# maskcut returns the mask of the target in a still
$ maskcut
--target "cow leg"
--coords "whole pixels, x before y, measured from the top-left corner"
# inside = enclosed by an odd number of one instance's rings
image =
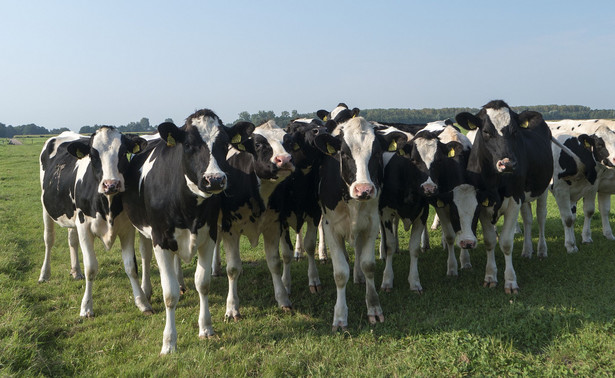
[[[537,256],[540,258],[547,258],[547,245],[545,235],[545,231],[547,215],[547,210],[548,190],[546,190],[541,196],[537,198],[536,203],[536,216],[538,224],[539,232],[539,238],[537,248]]]
[[[361,268],[360,264],[362,251],[355,248],[354,250],[355,254],[355,257],[353,265],[353,282],[356,284],[361,284],[365,283],[365,277]]]
[[[592,243],[593,241],[591,235],[591,219],[595,212],[596,192],[592,192],[583,197],[584,224],[582,234],[582,243]]]
[[[55,224],[53,220],[47,213],[43,208],[44,237],[45,249],[45,254],[38,282],[41,283],[49,280],[51,275],[50,264],[51,256],[51,252],[53,245],[55,241]]]
[[[77,231],[75,228],[68,228],[68,240],[69,248],[71,263],[71,269],[70,273],[74,279],[79,280],[85,278],[81,270],[79,259],[79,239]]]
[[[487,259],[485,271],[484,286],[487,287],[495,287],[497,284],[497,267],[495,259],[495,249],[497,241],[497,234],[494,225],[491,223],[493,208],[482,208],[479,217],[483,231],[483,236]]]
[[[296,240],[294,252],[294,256],[297,261],[301,259],[303,255],[304,247],[303,242],[303,238],[301,232],[301,227],[296,233]]]
[[[561,188],[555,187],[552,192],[556,200],[560,213],[561,220],[564,228],[565,243],[565,247],[568,253],[573,253],[578,252],[578,248],[576,244],[574,229],[576,214],[572,212],[572,203],[569,192]],[[568,185],[564,183],[561,186]]]
[[[411,290],[416,292],[421,295],[423,291],[420,281],[418,269],[418,261],[420,250],[420,246],[421,236],[425,226],[419,215],[412,224],[409,243],[410,265],[408,280]]]
[[[322,217],[320,223],[319,221],[318,232],[318,250],[319,260],[324,263],[328,260],[327,254],[327,250],[325,242],[325,235],[322,224]]]
[[[142,313],[148,315],[154,314],[152,308],[138,281],[138,276],[136,258],[134,246],[135,238],[135,229],[129,225],[128,227],[123,227],[124,232],[119,235],[125,272],[129,279],[132,289],[135,304]]]
[[[183,272],[181,264],[181,260],[178,255],[175,255],[175,258],[174,267],[176,275],[180,289],[180,295],[182,295],[186,293],[187,289],[187,287],[184,280]]]
[[[350,270],[348,262],[345,255],[345,244],[343,238],[339,235],[333,232],[332,227],[325,221],[323,226],[330,254],[333,267],[333,272],[337,293],[336,303],[334,307],[334,312],[332,328],[334,332],[341,327],[344,331],[347,327],[348,308],[346,301],[346,287],[349,277]]]
[[[239,253],[239,239],[240,235],[237,231],[232,233],[226,232],[222,232],[222,242],[225,247],[225,255],[227,264],[226,269],[228,281],[228,292],[226,306],[225,320],[233,319],[238,321],[241,317],[239,309],[238,287],[238,279],[242,271],[242,264]]]
[[[279,248],[280,233],[279,228],[274,226],[263,233],[264,246],[267,264],[271,274],[274,288],[275,298],[281,308],[288,311],[292,308],[290,300],[288,296],[288,290],[285,286],[282,280],[282,261],[280,261]]]
[[[448,213],[448,209],[444,208],[436,208],[436,215],[440,219],[440,223],[442,231],[443,243],[448,253],[447,266],[447,276],[450,276],[454,277],[458,276],[458,263],[455,254],[454,245],[455,247],[455,239],[456,235],[449,218]],[[426,226],[424,232],[426,232]]]
[[[394,213],[388,209],[383,209],[381,216],[381,224],[380,228],[381,232],[381,259],[384,254],[385,266],[381,287],[381,291],[390,292],[393,288],[394,274],[392,262],[393,262],[393,256],[396,251],[396,244],[393,229],[393,223]]]
[[[92,295],[93,283],[98,271],[98,262],[94,250],[94,235],[89,230],[87,225],[80,224],[78,230],[80,245],[81,250],[82,250],[85,274],[86,285],[84,294],[81,305],[80,314],[81,317],[94,317]]]
[[[175,352],[177,348],[177,334],[175,322],[175,311],[180,295],[179,283],[175,274],[174,263],[174,254],[169,250],[164,250],[159,246],[155,246],[154,251],[157,263],[159,268],[164,301],[165,305],[166,317],[165,327],[163,333],[163,341],[160,354],[164,355]]]
[[[212,261],[212,276],[213,276],[217,277],[222,276],[221,253],[221,236],[219,231],[215,247],[214,246]]]
[[[523,224],[524,242],[521,256],[527,258],[531,258],[534,252],[533,248],[532,237],[532,226],[533,220],[531,206],[532,205],[528,202],[522,204],[520,210],[522,218]]]
[[[440,220],[438,215],[437,213],[434,217],[433,222],[430,228],[432,229],[430,230],[436,230],[440,224]]]
[[[204,339],[212,336],[215,334],[212,323],[211,315],[209,309],[208,295],[209,295],[211,280],[211,271],[213,251],[217,242],[206,236],[204,244],[199,247],[197,265],[195,273],[195,283],[196,289],[199,294],[200,304],[199,321],[198,319],[199,329],[199,338]]]
[[[504,289],[507,294],[518,293],[518,286],[516,276],[513,265],[512,258],[514,236],[521,204],[515,202],[511,200],[509,205],[504,214],[504,221],[499,238],[499,242],[500,248],[504,254],[505,260],[505,273],[504,271],[505,282]]]
[[[308,276],[310,292],[313,293],[320,292],[322,288],[321,282],[319,278],[319,275],[315,260],[315,254],[317,234],[317,230],[318,226],[311,221],[309,219],[306,226],[306,233],[304,239],[304,246],[306,253],[308,257]]]
[[[142,261],[142,272],[141,287],[144,294],[148,301],[151,301],[152,291],[151,278],[150,274],[151,270],[151,262],[153,253],[151,240],[142,235],[139,235],[139,248]]]
[[[372,231],[366,230],[356,237],[355,242],[355,251],[361,251],[359,255],[360,260],[359,264],[365,280],[367,313],[369,322],[372,324],[379,322],[384,322],[384,317],[375,286],[374,276],[375,272],[375,261],[374,246],[377,235],[377,230]]]
[[[280,247],[282,255],[283,266],[282,277],[282,281],[289,295],[291,292],[291,271],[290,269],[294,253],[293,252],[293,246],[290,237],[289,229],[288,228],[282,232],[282,237],[280,241],[281,244]]]
[[[615,236],[614,236],[611,228],[609,219],[609,215],[611,204],[611,193],[598,193],[598,204],[602,222],[602,231],[605,238],[609,240],[615,240]]]

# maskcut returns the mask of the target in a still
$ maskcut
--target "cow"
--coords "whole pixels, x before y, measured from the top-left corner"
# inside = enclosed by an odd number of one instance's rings
[[[323,225],[327,247],[330,253],[337,293],[332,326],[333,331],[347,328],[348,308],[346,302],[346,285],[349,278],[350,269],[346,258],[345,241],[349,242],[354,249],[355,257],[354,281],[365,280],[367,312],[369,323],[384,322],[384,316],[374,282],[375,265],[374,246],[378,233],[380,221],[378,210],[378,203],[382,186],[383,169],[382,164],[382,153],[390,149],[396,152],[396,141],[406,140],[406,136],[402,133],[377,134],[372,124],[349,109],[343,104],[339,104],[330,114],[332,119],[328,120],[326,126],[335,139],[326,143],[319,148],[325,154],[321,166],[319,187],[319,199],[323,214]]]
[[[527,110],[517,115],[503,100],[495,100],[486,104],[476,115],[466,112],[459,113],[456,117],[457,124],[468,130],[478,129],[468,160],[467,172],[469,182],[476,187],[478,191],[485,194],[485,200],[479,201],[480,205],[479,219],[482,225],[487,256],[486,272],[484,282],[484,286],[495,287],[497,283],[497,269],[494,253],[496,238],[495,230],[492,226],[500,217],[504,217],[503,226],[499,236],[499,244],[505,258],[504,287],[506,293],[518,293],[519,288],[512,260],[514,232],[522,204],[536,200],[546,202],[547,190],[553,171],[553,158],[551,150],[551,132],[540,113]],[[546,212],[539,211],[537,215],[540,225],[546,216]]]
[[[470,141],[452,125],[450,120],[413,125],[413,130],[405,129],[410,132],[408,143],[402,142],[397,154],[385,153],[384,183],[380,203],[382,242],[386,262],[381,289],[389,292],[393,286],[392,256],[396,249],[397,241],[395,233],[397,225],[395,219],[401,219],[406,230],[411,228],[409,247],[411,259],[410,270],[408,278],[411,290],[422,293],[418,270],[418,258],[422,236],[424,232],[430,204],[435,207],[442,222],[444,244],[449,254],[447,265],[447,274],[455,277],[458,273],[458,264],[454,252],[454,245],[457,235],[461,252],[462,269],[471,267],[467,250],[476,246],[473,224],[477,207],[477,197],[475,188],[466,182],[465,173],[467,162],[471,147]],[[398,130],[400,126],[380,128],[380,134]]]
[[[578,252],[574,231],[574,226],[576,215],[576,205],[579,199],[583,198],[584,223],[582,234],[582,243],[588,243],[592,242],[590,223],[595,210],[595,198],[598,193],[599,209],[601,213],[603,233],[607,239],[615,240],[607,217],[610,209],[610,195],[615,192],[615,122],[606,120],[565,120],[557,122],[547,122],[553,134],[558,141],[570,150],[566,151],[559,146],[553,145],[553,151],[555,166],[551,190],[557,202],[565,232],[565,246],[568,253]]]
[[[285,312],[293,309],[289,296],[290,287],[284,284],[282,277],[283,272],[279,249],[279,243],[282,232],[279,209],[271,206],[271,198],[278,185],[288,177],[295,169],[290,152],[293,145],[292,138],[272,120],[256,127],[250,139],[237,148],[229,148],[226,158],[229,166],[228,177],[228,187],[221,195],[221,214],[219,239],[224,247],[227,265],[226,269],[229,286],[227,298],[225,318],[237,320],[241,318],[237,288],[238,279],[242,271],[239,246],[240,236],[245,234],[254,248],[257,244],[261,235],[263,235],[265,253],[268,267],[271,273],[276,301]],[[290,263],[292,256],[284,255],[285,263]]]
[[[254,125],[248,122],[240,122],[229,128],[225,128],[222,122],[214,112],[208,109],[201,109],[189,116],[181,128],[170,122],[164,122],[158,126],[159,139],[151,140],[146,150],[131,160],[129,167],[129,180],[124,197],[124,206],[132,224],[152,246],[159,267],[166,314],[166,321],[160,355],[176,352],[177,346],[177,333],[175,325],[175,309],[179,299],[180,291],[176,269],[175,256],[179,256],[184,262],[188,262],[198,253],[195,283],[200,298],[199,329],[199,338],[206,338],[214,335],[208,302],[211,274],[211,259],[217,236],[221,199],[219,194],[228,186],[226,156],[229,144],[239,146],[246,142],[254,129]]]
[[[77,251],[77,244],[82,248],[86,283],[85,291],[80,309],[80,317],[94,317],[92,296],[93,282],[98,271],[98,264],[94,249],[94,238],[99,238],[107,249],[111,248],[115,240],[119,235],[125,269],[131,283],[135,304],[145,314],[152,314],[152,309],[138,282],[137,271],[134,256],[134,232],[123,209],[122,197],[126,189],[128,161],[128,154],[138,154],[148,145],[144,139],[130,135],[124,135],[113,127],[103,126],[89,137],[67,131],[46,141],[40,155],[40,168],[41,200],[43,211],[45,257],[38,282],[47,281],[50,277],[50,256],[55,237],[54,224],[69,228],[68,237],[71,255],[72,274],[77,279],[80,273]]]

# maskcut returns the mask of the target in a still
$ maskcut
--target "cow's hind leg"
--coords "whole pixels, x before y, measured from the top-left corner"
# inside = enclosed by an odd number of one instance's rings
[[[74,279],[79,280],[83,279],[84,276],[81,270],[79,258],[79,240],[77,230],[74,228],[68,228],[68,240],[69,248],[71,263],[71,269],[70,273]]]
[[[47,213],[43,208],[44,237],[45,249],[45,254],[38,282],[41,283],[49,280],[51,275],[50,265],[51,253],[52,248],[55,241],[55,224],[53,220]]]
[[[125,232],[119,235],[122,251],[122,257],[126,274],[128,277],[132,288],[135,304],[143,314],[149,315],[153,314],[153,310],[145,293],[139,284],[136,258],[134,246],[135,238],[135,230],[131,227],[127,227]]]

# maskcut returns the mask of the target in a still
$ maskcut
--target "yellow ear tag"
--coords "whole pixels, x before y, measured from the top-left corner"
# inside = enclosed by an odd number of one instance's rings
[[[140,147],[138,144],[134,146],[132,152],[134,154],[138,153],[140,151]]]
[[[390,144],[388,148],[389,153],[390,152],[393,152],[397,151],[397,144],[395,140],[393,140]]]
[[[356,114],[354,114],[352,118],[355,118],[356,116]]]
[[[167,137],[167,146],[170,147],[174,147],[176,144],[176,142],[174,138],[169,134]]]
[[[231,142],[232,144],[236,144],[241,142],[241,136],[239,133],[237,134],[232,138]]]
[[[520,127],[524,128],[528,128],[529,126],[529,121],[527,120],[521,124]]]
[[[451,158],[455,157],[455,149],[453,148],[451,148],[448,153],[448,157]]]
[[[590,143],[586,141],[584,141],[584,144],[585,148],[590,149],[591,147]]]
[[[296,151],[298,151],[300,149],[300,145],[299,147],[298,143],[295,143],[293,146],[293,150]]]
[[[76,151],[76,155],[78,159],[80,159],[84,157],[85,156],[83,152],[81,150],[77,149]]]
[[[327,146],[327,152],[331,155],[335,154],[336,152],[335,148],[328,143],[327,142],[326,148]]]
[[[444,205],[443,201],[439,200],[437,200],[436,205],[439,208],[443,208],[444,206]]]
[[[472,123],[473,122],[468,121],[468,127],[472,130],[476,129],[478,127]]]
[[[482,204],[484,207],[488,207],[489,205],[489,200],[488,198],[486,199],[482,202]]]
[[[404,156],[405,155],[405,151],[402,149],[400,149],[397,151],[400,156]]]
[[[237,149],[241,151],[245,151],[246,150],[245,146],[241,143],[237,144]]]
[[[328,118],[328,116],[324,116],[323,121],[326,122],[327,122]]]

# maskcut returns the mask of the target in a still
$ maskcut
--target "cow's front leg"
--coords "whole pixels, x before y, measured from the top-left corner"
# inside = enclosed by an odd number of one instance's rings
[[[610,224],[609,218],[609,214],[611,206],[611,193],[598,193],[598,204],[601,217],[602,225],[602,229],[604,237],[609,240],[615,240],[615,236],[613,234]]]
[[[425,228],[425,225],[419,216],[413,222],[411,231],[409,244],[410,262],[410,266],[408,280],[411,290],[422,295],[423,289],[421,285],[418,268],[418,259],[419,257],[422,234]]]
[[[68,240],[69,248],[71,263],[71,269],[70,273],[74,279],[79,280],[85,278],[81,270],[78,251],[79,245],[79,240],[78,233],[76,228],[68,228]]]
[[[175,311],[180,295],[179,285],[174,267],[174,259],[175,255],[169,250],[162,249],[160,246],[155,246],[154,251],[160,273],[161,282],[166,314],[165,327],[163,333],[163,341],[160,354],[165,355],[177,351],[177,334],[175,322]]]
[[[343,238],[339,235],[330,230],[328,225],[324,225],[325,235],[332,262],[334,279],[336,285],[337,295],[336,303],[334,308],[334,312],[332,328],[334,332],[340,328],[344,331],[347,327],[348,309],[346,301],[346,286],[349,278],[350,270],[348,262],[345,255],[345,244]]]
[[[504,274],[505,280],[504,289],[507,294],[518,294],[518,287],[516,275],[513,265],[512,256],[513,249],[514,235],[521,204],[512,201],[506,210],[504,216],[504,220],[499,239],[500,248],[504,254],[505,260],[505,270]]]
[[[238,285],[238,279],[242,271],[242,264],[239,253],[239,241],[240,233],[233,231],[235,232],[222,232],[222,240],[225,250],[225,254],[227,266],[226,267],[228,282],[228,291],[226,305],[225,319],[227,320],[231,319],[238,320],[242,317],[239,310]]]
[[[374,275],[375,271],[375,262],[374,247],[377,231],[367,231],[356,238],[355,250],[361,250],[360,257],[360,266],[365,278],[367,314],[370,323],[374,324],[378,322],[384,322],[384,315],[379,301],[379,297],[375,287]]]
[[[537,198],[536,203],[536,217],[538,225],[539,231],[539,238],[537,248],[537,256],[540,258],[547,258],[547,246],[545,234],[546,221],[547,215],[547,210],[548,190],[546,190],[541,196]]]
[[[282,255],[283,266],[282,281],[287,291],[287,294],[291,295],[291,265],[294,253],[293,252],[293,246],[290,237],[289,229],[285,229],[282,233],[282,236],[280,240],[280,247]]]
[[[497,266],[495,260],[495,249],[497,241],[497,237],[495,229],[491,222],[493,210],[493,207],[481,209],[479,217],[483,231],[483,236],[487,259],[485,271],[484,286],[494,288],[497,284]]]
[[[213,328],[211,316],[209,308],[208,297],[210,289],[211,279],[211,275],[212,257],[216,242],[207,236],[204,243],[198,249],[198,256],[197,267],[195,273],[195,283],[196,289],[199,294],[200,306],[199,318],[198,322],[199,326],[199,337],[202,339],[213,336],[215,333]]]
[[[393,220],[395,216],[392,210],[386,208],[381,211],[381,224],[380,228],[381,232],[380,251],[380,255],[381,259],[385,259],[385,266],[381,286],[381,290],[388,292],[392,291],[394,280],[394,273],[392,264],[393,262],[393,256],[396,252],[397,244],[395,240],[395,236],[393,230]]]
[[[121,245],[123,261],[126,275],[128,276],[131,286],[135,303],[138,308],[144,315],[150,315],[154,313],[145,293],[139,284],[134,245],[135,239],[135,229],[128,225],[119,236]]]
[[[98,262],[94,250],[94,236],[90,231],[86,224],[84,227],[80,227],[78,230],[80,245],[83,256],[86,284],[85,290],[81,305],[80,316],[89,318],[94,316],[92,297],[93,283],[98,271]]]
[[[264,246],[267,264],[271,274],[274,288],[275,298],[281,308],[287,311],[291,311],[292,307],[289,297],[287,289],[282,281],[282,261],[280,261],[279,248],[280,233],[279,226],[275,226],[267,230],[263,234]]]
[[[321,282],[319,278],[319,275],[315,260],[315,253],[317,238],[317,226],[312,220],[308,220],[307,224],[306,229],[305,237],[303,238],[304,242],[304,246],[306,253],[308,257],[308,277],[310,292],[313,293],[320,292],[322,288]]]
[[[593,241],[591,234],[591,219],[595,212],[596,192],[592,192],[583,197],[583,202],[584,222],[582,234],[582,243],[586,244],[588,243],[592,243]]]
[[[520,211],[522,216],[523,226],[524,239],[522,252],[521,256],[527,258],[531,258],[534,252],[533,248],[532,239],[532,227],[533,219],[531,206],[532,205],[528,202],[522,204]]]

